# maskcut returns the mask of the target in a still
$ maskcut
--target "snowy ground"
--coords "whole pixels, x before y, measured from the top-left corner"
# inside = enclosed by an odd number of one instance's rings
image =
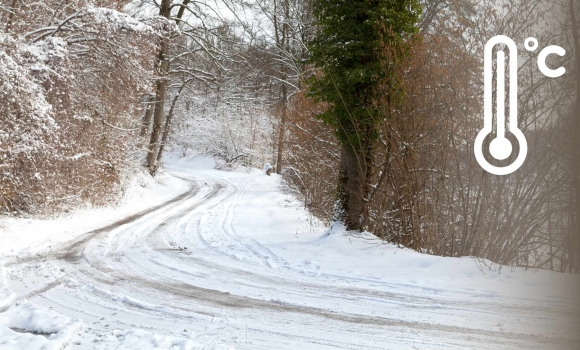
[[[212,161],[199,158],[168,159],[168,171],[157,184],[143,176],[129,190],[125,202],[114,208],[83,211],[51,221],[12,219],[0,222],[0,349],[13,349],[407,349],[580,349],[580,297],[577,293],[578,276],[508,269],[491,271],[470,258],[444,258],[425,255],[381,243],[367,235],[355,237],[335,228],[328,236],[320,226],[311,224],[309,215],[293,197],[282,192],[278,177],[245,171],[226,172],[214,170]]]

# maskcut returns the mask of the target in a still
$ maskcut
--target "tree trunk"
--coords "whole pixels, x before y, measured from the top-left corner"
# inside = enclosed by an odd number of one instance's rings
[[[337,204],[335,208],[334,219],[340,221],[344,222],[348,230],[362,230],[363,226],[366,209],[366,205],[365,201],[367,169],[365,158],[364,156],[343,145],[341,151],[341,156],[339,182],[337,193]]]
[[[282,88],[282,97],[281,116],[279,128],[277,150],[276,173],[281,175],[282,169],[283,156],[284,146],[285,127],[286,121],[287,105],[286,101],[287,95],[287,88],[284,82]]]
[[[167,77],[162,77],[157,81],[156,86],[157,90],[156,95],[155,107],[153,121],[153,128],[151,135],[147,160],[148,167],[151,174],[154,174],[156,170],[156,161],[159,148],[159,137],[162,129],[164,102],[167,84]],[[166,50],[160,50],[160,57],[165,55]],[[166,43],[161,45],[166,47]]]
[[[164,147],[167,141],[171,125],[171,123],[172,117],[174,113],[174,109],[178,99],[179,99],[181,92],[186,85],[187,83],[186,81],[182,86],[173,100],[168,114],[166,120],[165,125],[159,150],[157,157],[157,162],[158,162],[162,159],[162,155],[164,150]]]
[[[281,72],[280,76],[281,84],[281,116],[280,120],[277,147],[276,173],[281,175],[283,162],[284,140],[286,127],[287,99],[287,87],[286,82],[288,78],[286,64],[283,59],[280,59],[281,65]],[[281,5],[283,9],[283,22],[280,30],[277,12],[277,1],[274,1],[274,12],[273,21],[275,32],[276,46],[278,47],[280,57],[284,57],[289,51],[289,42],[290,29],[288,23],[290,15],[289,1],[282,1]]]
[[[149,145],[149,150],[147,158],[147,163],[150,174],[154,174],[157,168],[156,163],[157,156],[159,149],[159,137],[161,133],[164,114],[164,103],[168,81],[167,72],[168,74],[168,64],[167,57],[169,45],[168,38],[163,38],[160,47],[157,59],[158,61],[158,69],[159,77],[156,83],[156,92],[154,108],[153,124],[153,128]],[[170,19],[170,6],[171,0],[162,0],[159,15]],[[167,24],[164,29],[168,30]]]
[[[140,134],[141,137],[145,137],[149,132],[150,127],[154,109],[153,107],[154,97],[152,96],[148,96],[147,99],[147,105]]]
[[[9,31],[11,30],[14,19],[14,17],[17,11],[16,12],[16,8],[17,0],[13,0],[11,5],[6,26],[6,31],[10,32]]]

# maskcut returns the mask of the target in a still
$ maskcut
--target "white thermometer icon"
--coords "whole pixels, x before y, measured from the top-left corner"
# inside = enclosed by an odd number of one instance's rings
[[[518,64],[517,60],[518,56],[517,46],[511,38],[503,35],[499,35],[490,39],[486,44],[484,54],[484,127],[476,137],[474,148],[476,159],[483,169],[494,175],[507,175],[517,170],[524,162],[527,155],[527,140],[519,128],[517,120],[518,114],[518,83],[517,76]],[[519,154],[512,164],[502,167],[494,166],[487,161],[483,154],[483,143],[485,139],[493,130],[493,80],[492,57],[494,45],[505,44],[509,50],[509,130],[515,137],[519,144]],[[498,50],[496,56],[497,63],[496,132],[496,138],[492,140],[489,146],[491,155],[498,160],[505,160],[511,155],[513,147],[511,143],[505,136],[505,85],[506,59],[504,51]],[[565,73],[565,68],[561,67],[557,70],[553,70],[547,67],[545,61],[548,55],[553,53],[561,56],[565,55],[565,50],[558,46],[548,46],[538,55],[538,65],[541,72],[549,77],[559,77]],[[533,51],[539,46],[536,38],[528,38],[525,42],[526,50]]]

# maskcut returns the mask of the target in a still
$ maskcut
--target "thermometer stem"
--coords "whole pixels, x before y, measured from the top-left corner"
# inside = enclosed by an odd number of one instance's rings
[[[497,51],[497,94],[496,98],[497,108],[496,123],[497,133],[496,137],[501,139],[505,138],[505,65],[505,55],[504,51]]]

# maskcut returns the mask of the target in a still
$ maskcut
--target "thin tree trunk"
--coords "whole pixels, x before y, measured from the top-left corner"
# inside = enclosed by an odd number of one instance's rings
[[[153,120],[153,128],[149,145],[149,152],[147,158],[147,163],[150,174],[154,174],[157,168],[156,163],[157,156],[159,149],[159,137],[161,133],[164,114],[164,102],[167,88],[168,80],[167,74],[169,69],[168,64],[167,57],[169,45],[167,38],[163,38],[160,47],[157,59],[158,61],[158,71],[160,76],[156,83],[156,89],[155,104]],[[162,0],[159,15],[170,19],[170,6],[171,0]]]
[[[184,0],[179,8],[176,18],[176,23],[179,24],[181,20],[186,8],[188,5],[190,1],[191,0]]]
[[[286,127],[287,101],[287,89],[286,80],[288,79],[286,66],[283,59],[281,59],[281,95],[281,114],[277,145],[276,170],[276,174],[281,174],[283,162],[284,142]],[[290,16],[289,9],[289,5],[288,1],[281,1],[281,6],[283,7],[284,19],[280,34],[277,12],[277,2],[274,0],[274,12],[273,21],[275,32],[276,46],[278,47],[280,56],[283,57],[289,50],[288,44],[289,36],[289,28],[288,21]]]
[[[161,143],[157,157],[157,162],[161,161],[163,152],[164,151],[164,147],[167,141],[171,125],[172,118],[174,113],[174,110],[176,103],[180,96],[183,89],[189,81],[186,81],[180,88],[177,94],[173,100],[168,114],[166,120],[162,137]]]
[[[11,30],[14,19],[14,17],[16,13],[16,6],[17,0],[13,0],[11,5],[9,14],[8,15],[8,19],[6,27],[6,31],[10,31]]]
[[[152,96],[148,96],[147,99],[147,105],[140,134],[141,137],[145,137],[149,132],[150,127],[152,119],[154,109],[153,107],[154,97]]]
[[[285,126],[286,122],[287,106],[286,100],[287,96],[287,89],[285,84],[283,82],[282,89],[282,97],[281,116],[279,128],[277,150],[276,173],[281,175],[282,169],[283,156],[284,146]]]
[[[153,128],[151,135],[147,160],[148,167],[151,174],[154,174],[156,170],[156,160],[159,149],[159,137],[162,129],[164,102],[167,84],[167,77],[163,77],[158,80],[156,84],[157,89],[153,122]],[[160,52],[160,57],[165,55],[167,49],[162,49]],[[161,45],[166,47],[166,43]]]

